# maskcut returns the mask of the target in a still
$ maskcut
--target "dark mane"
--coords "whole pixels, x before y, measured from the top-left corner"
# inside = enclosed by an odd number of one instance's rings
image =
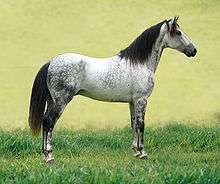
[[[152,50],[152,48],[160,32],[161,26],[168,20],[165,20],[151,27],[146,30],[138,37],[126,48],[120,51],[119,56],[120,56],[122,60],[123,58],[128,59],[130,63],[135,65],[138,64],[144,64],[148,58]]]

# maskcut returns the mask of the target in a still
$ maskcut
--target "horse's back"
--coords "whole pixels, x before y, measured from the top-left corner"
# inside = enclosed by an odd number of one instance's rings
[[[65,96],[66,92],[69,94],[74,95],[79,93],[79,91],[84,91],[96,88],[100,80],[100,76],[104,76],[102,74],[107,74],[108,66],[108,58],[106,59],[94,58],[78,54],[72,53],[66,53],[57,56],[51,59],[50,58],[50,63],[48,71],[47,83],[52,97],[58,98],[60,96]]]

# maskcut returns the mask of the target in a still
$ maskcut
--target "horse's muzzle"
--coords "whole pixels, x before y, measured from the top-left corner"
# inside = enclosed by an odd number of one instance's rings
[[[197,51],[197,50],[193,44],[189,44],[185,50],[184,49],[184,54],[189,57],[194,57],[196,55]]]

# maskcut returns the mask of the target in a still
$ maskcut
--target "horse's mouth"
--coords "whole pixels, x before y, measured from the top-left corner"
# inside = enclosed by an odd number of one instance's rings
[[[187,49],[185,49],[183,53],[188,57],[194,57],[196,55],[197,51],[197,50],[198,49],[194,48],[189,50]]]
[[[192,57],[191,53],[190,53],[186,51],[184,51],[184,54],[188,57]]]
[[[184,54],[188,57],[194,57],[196,54],[196,52],[194,52],[184,51]]]

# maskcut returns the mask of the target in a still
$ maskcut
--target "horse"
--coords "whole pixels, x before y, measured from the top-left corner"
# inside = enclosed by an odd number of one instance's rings
[[[165,48],[171,48],[183,53],[188,57],[194,57],[197,52],[196,46],[192,42],[190,38],[181,30],[178,21],[178,16],[164,21],[163,21],[147,29],[141,34],[127,47],[114,56],[109,58],[95,58],[73,53],[65,53],[51,58],[46,64],[41,67],[36,76],[33,84],[29,112],[29,125],[34,135],[37,135],[42,129],[43,135],[43,140],[42,149],[47,163],[53,163],[54,159],[52,152],[52,132],[55,125],[67,105],[76,95],[80,95],[101,101],[114,102],[121,102],[128,103],[130,111],[131,127],[133,131],[133,137],[132,148],[134,151],[134,156],[141,159],[149,157],[144,148],[145,111],[147,105],[148,99],[152,92],[154,85],[154,75],[160,60],[162,53]]]

